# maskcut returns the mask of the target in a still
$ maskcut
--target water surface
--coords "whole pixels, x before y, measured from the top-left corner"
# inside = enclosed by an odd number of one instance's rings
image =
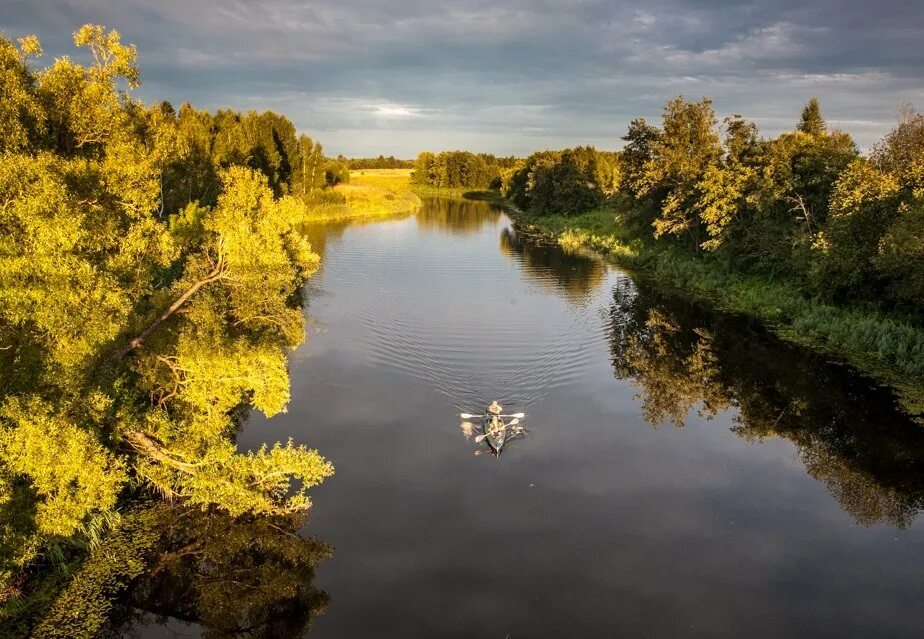
[[[311,340],[291,358],[292,400],[287,414],[268,420],[254,414],[239,437],[242,449],[289,437],[317,448],[335,463],[337,474],[314,492],[311,519],[302,532],[333,550],[316,568],[313,597],[323,597],[309,634],[319,637],[850,637],[920,637],[924,532],[916,517],[924,502],[924,430],[896,411],[892,397],[853,372],[776,340],[748,322],[665,295],[592,257],[572,254],[522,235],[503,212],[483,202],[430,200],[417,216],[306,229],[324,263],[308,285]],[[460,429],[459,411],[479,411],[492,399],[526,414],[527,435],[494,458]],[[168,613],[133,630],[148,636],[197,635],[202,625],[179,622]]]

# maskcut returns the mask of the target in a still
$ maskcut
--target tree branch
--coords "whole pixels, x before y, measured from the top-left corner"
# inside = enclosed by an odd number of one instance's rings
[[[181,307],[201,288],[207,284],[223,278],[227,273],[227,265],[224,259],[224,253],[220,242],[218,260],[213,269],[205,278],[196,282],[178,298],[157,318],[135,338],[116,354],[114,360],[120,360],[142,345],[145,339]]]
[[[136,450],[165,465],[188,474],[196,474],[200,464],[191,464],[174,459],[168,452],[163,449],[149,436],[139,431],[133,430],[127,430],[126,436],[130,445]]]

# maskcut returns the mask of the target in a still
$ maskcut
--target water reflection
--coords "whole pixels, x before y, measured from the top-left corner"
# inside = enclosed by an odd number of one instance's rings
[[[450,198],[438,198],[434,197],[424,199],[424,205],[416,216],[418,227],[425,229],[435,229],[441,231],[448,231],[457,235],[467,235],[478,231],[484,226],[497,224],[503,214],[500,208],[485,202],[464,199]]]
[[[740,318],[710,312],[694,304],[657,295],[644,289],[637,292],[616,286],[608,318],[613,366],[617,378],[631,380],[639,389],[642,414],[648,423],[656,425],[667,422],[681,428],[692,412],[708,419],[730,407],[737,409],[732,432],[756,443],[775,436],[792,440],[809,475],[822,482],[842,507],[860,524],[887,523],[901,528],[910,525],[924,504],[924,430],[909,417],[898,411],[891,393],[871,386],[867,379],[786,344]]]
[[[313,585],[316,565],[332,555],[332,548],[320,541],[299,535],[304,516],[233,518],[223,513],[160,503],[125,512],[115,530],[67,580],[57,595],[20,619],[37,636],[87,637],[96,636],[152,637],[186,635],[213,637],[296,637],[308,631],[313,619],[325,611],[331,597]],[[31,633],[25,627],[16,629],[23,636]]]
[[[379,224],[407,219],[414,215],[413,211],[392,214],[366,217],[362,216],[326,222],[312,222],[301,225],[300,231],[308,239],[313,251],[321,257],[321,268],[324,264],[324,258],[327,252],[328,242],[340,240],[348,228]]]
[[[579,305],[586,305],[606,279],[607,267],[601,259],[578,253],[565,252],[558,244],[527,233],[522,229],[514,226],[504,228],[500,235],[500,250],[502,254],[517,261],[531,282],[553,292],[560,293],[566,300]]]
[[[313,586],[316,565],[332,555],[332,549],[321,541],[298,535],[304,520],[303,516],[233,518],[220,512],[206,513],[197,510],[164,507],[157,525],[161,538],[148,572],[131,587],[124,605],[127,613],[123,625],[146,621],[162,624],[168,618],[199,626],[205,636],[236,637],[295,637],[307,632],[313,619],[325,611],[330,601],[329,594]]]

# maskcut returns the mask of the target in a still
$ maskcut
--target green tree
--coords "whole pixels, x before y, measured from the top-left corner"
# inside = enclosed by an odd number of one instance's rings
[[[34,36],[28,36],[20,39],[18,48],[11,42],[0,35],[0,151],[21,149],[35,143],[44,131],[45,114],[36,92],[35,79],[29,70],[27,64],[29,58],[41,56],[42,52],[40,44]]]
[[[411,182],[415,184],[426,185],[433,184],[433,170],[435,162],[435,155],[430,152],[421,152],[415,161],[413,170],[411,176]]]
[[[6,95],[22,90],[19,124],[9,127],[13,143],[0,150],[0,355],[8,366],[0,379],[0,484],[7,494],[0,502],[0,543],[6,551],[0,571],[0,593],[15,594],[18,576],[46,549],[101,533],[130,486],[146,486],[172,498],[237,515],[303,512],[310,504],[306,491],[332,473],[332,466],[314,450],[289,442],[240,453],[233,442],[242,415],[252,407],[269,415],[283,411],[290,396],[285,354],[304,338],[300,285],[318,266],[318,257],[296,229],[306,213],[303,201],[286,195],[298,142],[288,121],[274,114],[200,114],[185,105],[178,114],[166,103],[148,109],[132,100],[127,90],[139,83],[134,47],[122,44],[118,34],[88,24],[75,34],[75,44],[89,48],[93,62],[88,68],[64,57],[38,73],[25,67],[25,55],[40,49],[34,38],[24,41],[12,79],[0,75]],[[8,43],[0,47],[0,62],[11,55]]]
[[[665,195],[660,203],[660,215],[653,223],[655,237],[666,235],[688,235],[698,250],[701,242],[701,222],[694,208],[698,193],[698,185],[709,168],[717,164],[722,155],[718,134],[715,129],[717,122],[710,100],[704,98],[698,102],[688,102],[681,96],[669,102],[664,109],[662,129],[658,139],[652,143],[651,157],[646,164],[638,188],[638,195],[643,196],[662,191]]]
[[[850,294],[873,298],[879,290],[873,262],[879,252],[880,239],[895,219],[899,206],[899,184],[891,174],[882,171],[866,159],[858,159],[845,170],[835,184],[831,198],[829,220],[817,237],[814,245],[816,252],[816,285],[843,295]]]
[[[647,123],[644,118],[638,118],[631,121],[626,135],[622,138],[626,143],[620,157],[624,185],[636,198],[650,192],[645,188],[645,180],[646,168],[652,160],[654,145],[659,141],[661,134],[660,129]]]
[[[820,102],[816,97],[812,97],[803,108],[799,122],[797,126],[797,131],[811,135],[823,135],[826,131],[826,123],[821,113]]]
[[[307,198],[316,190],[322,189],[326,181],[325,167],[326,161],[324,157],[321,144],[313,141],[308,135],[301,135],[298,139],[296,152],[292,170],[292,177],[291,194]]]
[[[888,290],[892,299],[913,312],[920,312],[924,307],[924,202],[918,200],[911,204],[899,205],[895,219],[879,241],[878,254],[873,260],[879,274],[886,279]]]

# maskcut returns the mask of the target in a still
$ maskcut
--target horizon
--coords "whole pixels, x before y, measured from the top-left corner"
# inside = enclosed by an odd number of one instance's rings
[[[320,2],[307,7],[291,0],[275,0],[258,5],[215,2],[118,3],[110,0],[45,2],[11,1],[0,28],[9,38],[35,33],[44,45],[43,65],[62,54],[82,59],[71,43],[71,33],[86,22],[104,24],[138,47],[143,85],[132,94],[147,103],[163,100],[205,109],[272,110],[287,116],[303,132],[322,142],[328,156],[414,158],[420,150],[468,149],[503,156],[524,156],[536,150],[590,145],[609,150],[619,149],[628,124],[635,116],[658,122],[662,105],[675,96],[712,98],[719,119],[737,112],[757,123],[764,137],[792,129],[806,100],[817,95],[830,127],[846,130],[865,151],[894,126],[899,104],[924,104],[921,57],[917,44],[924,33],[924,7],[888,0],[873,7],[819,0],[737,3],[663,0],[640,11],[627,2],[545,2],[465,0],[447,8],[416,1],[371,8],[354,2]]]

